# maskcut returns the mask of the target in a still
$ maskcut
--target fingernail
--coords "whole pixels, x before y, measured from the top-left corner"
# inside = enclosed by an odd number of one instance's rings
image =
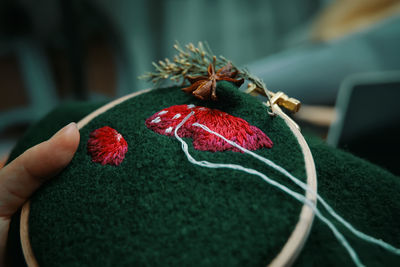
[[[53,138],[59,135],[64,134],[68,134],[77,129],[77,124],[74,122],[73,122],[69,123],[69,124],[65,126],[61,129],[55,134],[54,134],[52,138]]]

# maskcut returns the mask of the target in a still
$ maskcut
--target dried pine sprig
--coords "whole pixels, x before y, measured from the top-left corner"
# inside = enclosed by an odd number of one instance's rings
[[[214,64],[214,69],[218,69],[229,63],[232,65],[232,71],[238,71],[238,78],[242,78],[255,84],[259,88],[266,92],[267,97],[269,98],[269,94],[263,81],[260,79],[250,74],[248,70],[244,68],[242,69],[236,67],[233,63],[222,56],[215,56],[206,42],[198,42],[197,48],[192,42],[182,47],[177,41],[174,46],[174,49],[177,50],[178,54],[174,56],[173,61],[167,58],[163,61],[161,60],[157,63],[152,63],[155,68],[155,72],[149,72],[139,77],[139,79],[149,80],[158,86],[164,81],[170,80],[174,82],[184,82],[186,76],[195,76],[204,75],[207,73],[207,69],[210,63]]]
[[[243,69],[239,69],[239,73],[238,76],[252,83],[258,88],[262,89],[264,91],[267,98],[270,99],[270,93],[262,79],[259,78],[253,75],[249,72],[247,68],[241,68]]]
[[[157,63],[152,63],[155,68],[155,72],[149,72],[139,77],[139,79],[145,79],[159,85],[162,81],[169,80],[176,82],[183,81],[186,75],[202,75],[206,73],[208,65],[213,62],[214,58],[213,54],[207,43],[199,42],[197,47],[191,43],[190,43],[183,47],[177,42],[174,46],[175,50],[177,50],[178,54],[174,56],[173,61],[167,58],[163,61],[161,60]],[[220,66],[221,61],[216,59],[216,64]]]
[[[223,56],[219,56],[220,58],[224,63],[225,66],[228,62],[229,63],[231,64],[233,69],[238,71],[238,78],[242,78],[252,83],[257,87],[261,89],[265,92],[268,99],[270,98],[269,92],[263,80],[253,75],[249,72],[247,68],[239,68],[235,66],[232,62],[228,60],[224,57]]]

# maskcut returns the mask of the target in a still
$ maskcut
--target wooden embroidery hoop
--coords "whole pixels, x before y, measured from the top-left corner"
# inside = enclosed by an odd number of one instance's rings
[[[314,213],[310,207],[304,204],[301,210],[297,224],[283,247],[279,253],[272,261],[269,265],[273,267],[284,266],[288,266],[292,265],[302,249],[309,235],[312,225],[314,217]],[[307,184],[312,191],[317,192],[317,179],[314,161],[310,150],[304,138],[300,132],[296,124],[274,103],[273,109],[275,114],[283,118],[286,123],[298,141],[302,151],[305,162],[305,167],[307,178]],[[20,237],[23,254],[28,267],[37,267],[39,266],[32,249],[29,237],[29,223],[30,201],[27,201],[22,208],[20,222]],[[99,115],[107,111],[117,105],[129,99],[150,91],[151,90],[147,89],[124,96],[109,103],[92,112],[77,123],[79,129],[83,128],[86,124]],[[316,204],[316,196],[306,191],[306,198],[313,203]]]

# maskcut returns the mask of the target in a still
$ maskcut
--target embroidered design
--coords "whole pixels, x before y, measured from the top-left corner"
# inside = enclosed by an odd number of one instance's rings
[[[249,150],[255,150],[263,147],[270,148],[274,145],[269,137],[258,128],[256,126],[250,125],[247,121],[216,109],[212,109],[205,107],[191,105],[175,105],[157,112],[147,119],[145,123],[148,128],[160,134],[168,136],[174,136],[174,131],[177,126],[192,110],[194,113],[184,125],[177,130],[180,137],[186,137],[193,138],[193,145],[195,149],[205,151],[213,151],[211,152],[230,150],[237,152],[242,152],[237,148],[225,142],[220,138],[203,130],[198,127],[193,126],[195,122],[205,125],[212,130],[217,131],[230,140]]]
[[[108,126],[103,127],[95,130],[90,133],[90,137],[87,144],[87,151],[91,156],[93,162],[100,163],[103,165],[108,164],[117,166],[121,164],[125,157],[128,147],[127,143],[123,136],[114,129]]]

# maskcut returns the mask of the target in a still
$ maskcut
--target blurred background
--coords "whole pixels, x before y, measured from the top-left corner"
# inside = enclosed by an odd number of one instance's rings
[[[248,67],[250,71],[264,80],[270,90],[281,91],[302,101],[303,107],[299,113],[293,116],[305,132],[321,137],[329,144],[342,148],[400,174],[399,161],[400,112],[398,107],[400,96],[400,0],[253,0],[249,1],[233,0],[53,0],[0,0],[0,162],[4,162],[15,143],[31,124],[56,107],[68,101],[89,101],[110,100],[137,90],[152,87],[149,83],[136,79],[139,75],[152,70],[151,62],[174,55],[172,45],[178,40],[182,45],[190,42],[207,41],[216,55],[222,54],[237,65]]]

